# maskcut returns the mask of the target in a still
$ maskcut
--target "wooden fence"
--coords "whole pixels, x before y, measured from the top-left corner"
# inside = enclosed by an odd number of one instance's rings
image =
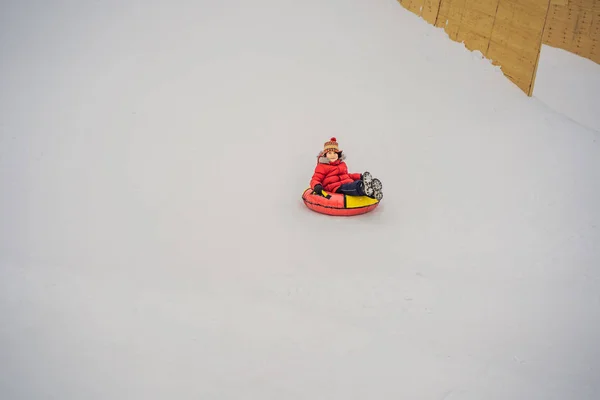
[[[543,43],[551,46],[560,48],[582,56],[600,64],[600,0],[552,0],[551,3],[543,38]]]
[[[495,64],[500,66],[505,75],[528,95],[532,96],[540,51],[542,43],[567,50],[600,63],[600,0],[398,0],[400,4],[433,25],[443,28],[451,39],[465,44],[469,50],[478,50]]]

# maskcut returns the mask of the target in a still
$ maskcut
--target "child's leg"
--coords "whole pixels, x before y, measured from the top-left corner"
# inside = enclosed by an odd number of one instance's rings
[[[365,196],[365,194],[363,190],[362,182],[360,181],[353,181],[355,182],[345,184],[341,186],[337,189],[336,193],[340,193],[345,195],[354,196]]]

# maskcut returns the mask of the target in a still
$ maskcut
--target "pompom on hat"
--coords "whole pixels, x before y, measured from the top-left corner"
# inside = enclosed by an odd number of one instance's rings
[[[323,150],[322,154],[326,154],[328,151],[332,150],[338,153],[341,152],[338,145],[337,139],[333,136],[329,141],[325,142]]]

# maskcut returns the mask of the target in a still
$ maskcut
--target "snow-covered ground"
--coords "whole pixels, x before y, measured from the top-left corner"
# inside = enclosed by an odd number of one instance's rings
[[[489,63],[390,0],[149,1],[3,2],[0,22],[0,399],[348,399],[593,400],[600,392],[600,135],[524,94]],[[384,182],[385,199],[375,212],[355,218],[333,218],[311,212],[300,202],[323,143],[333,135],[339,139],[351,171],[370,171]]]
[[[564,50],[548,46],[542,46],[541,53],[534,91],[534,96],[556,111],[584,126],[600,133],[600,65],[590,60]]]

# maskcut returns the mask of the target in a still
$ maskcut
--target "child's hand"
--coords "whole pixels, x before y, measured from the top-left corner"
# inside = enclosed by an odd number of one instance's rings
[[[315,185],[314,189],[313,189],[316,194],[322,195],[322,192],[323,188],[321,184],[316,184],[318,185]]]

